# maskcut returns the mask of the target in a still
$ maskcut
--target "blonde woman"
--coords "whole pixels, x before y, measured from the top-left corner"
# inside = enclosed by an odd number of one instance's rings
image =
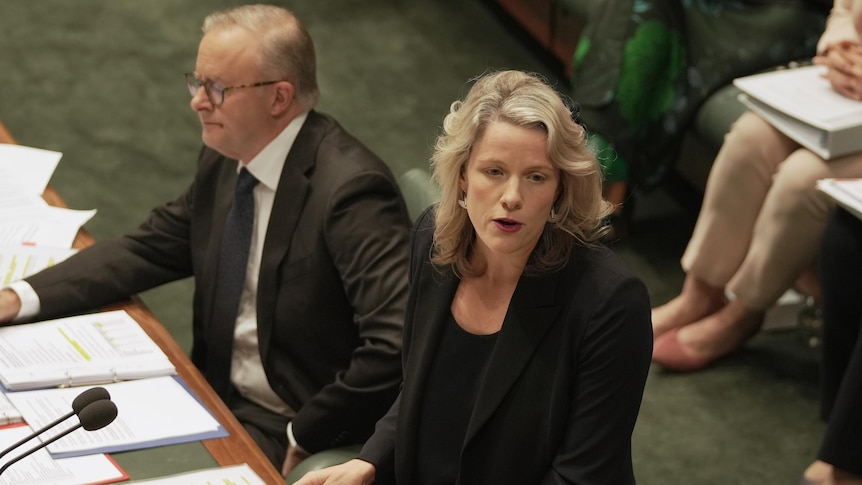
[[[404,379],[400,395],[356,460],[305,475],[297,484],[541,484],[633,484],[631,433],[636,421],[649,365],[652,341],[649,302],[645,287],[613,253],[596,242],[612,206],[602,199],[600,166],[585,145],[585,135],[558,94],[538,77],[515,70],[486,74],[475,83],[465,99],[452,104],[432,159],[434,177],[441,189],[441,202],[420,216],[413,233],[408,304],[403,355]]]

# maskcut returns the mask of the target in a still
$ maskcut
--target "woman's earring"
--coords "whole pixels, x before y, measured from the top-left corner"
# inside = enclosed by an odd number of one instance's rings
[[[552,222],[552,223],[557,221],[558,214],[555,211],[553,207],[552,207],[548,218],[548,222]]]
[[[461,208],[465,209],[467,208],[466,199],[466,194],[463,199],[458,199],[458,204]]]

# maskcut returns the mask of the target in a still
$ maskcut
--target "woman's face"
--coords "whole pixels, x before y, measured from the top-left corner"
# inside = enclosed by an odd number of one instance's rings
[[[473,145],[461,181],[461,189],[466,195],[468,217],[476,230],[477,240],[476,251],[489,260],[497,256],[520,257],[524,264],[540,238],[558,193],[560,173],[548,158],[545,133],[541,130],[522,127],[504,122],[491,122]]]

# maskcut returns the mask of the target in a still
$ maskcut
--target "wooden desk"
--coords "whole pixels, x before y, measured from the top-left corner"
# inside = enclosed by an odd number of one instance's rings
[[[161,347],[175,365],[177,372],[197,395],[229,433],[229,437],[206,440],[201,442],[218,464],[223,466],[246,463],[268,484],[283,485],[285,481],[256,445],[252,439],[218,396],[165,328],[137,297],[127,301],[113,305],[105,310],[124,309],[137,320],[154,341]],[[67,207],[55,190],[50,187],[42,195],[49,204],[60,207]],[[83,228],[75,239],[73,246],[80,249],[93,244],[94,240]],[[0,143],[15,143],[14,139],[4,125],[0,121]],[[149,468],[156,470],[159,465],[151,462]]]

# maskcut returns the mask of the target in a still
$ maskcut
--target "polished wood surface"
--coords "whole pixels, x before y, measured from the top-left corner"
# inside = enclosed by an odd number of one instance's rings
[[[225,466],[246,463],[268,484],[285,484],[284,480],[256,445],[252,439],[218,396],[165,328],[137,297],[105,309],[107,310],[124,309],[136,320],[169,357],[176,368],[178,374],[197,395],[229,433],[228,437],[201,441],[218,464]],[[79,249],[93,244],[95,239],[82,229],[78,233],[73,246]],[[67,207],[56,191],[49,187],[42,196],[52,206]],[[15,143],[14,137],[0,121],[0,143]]]

